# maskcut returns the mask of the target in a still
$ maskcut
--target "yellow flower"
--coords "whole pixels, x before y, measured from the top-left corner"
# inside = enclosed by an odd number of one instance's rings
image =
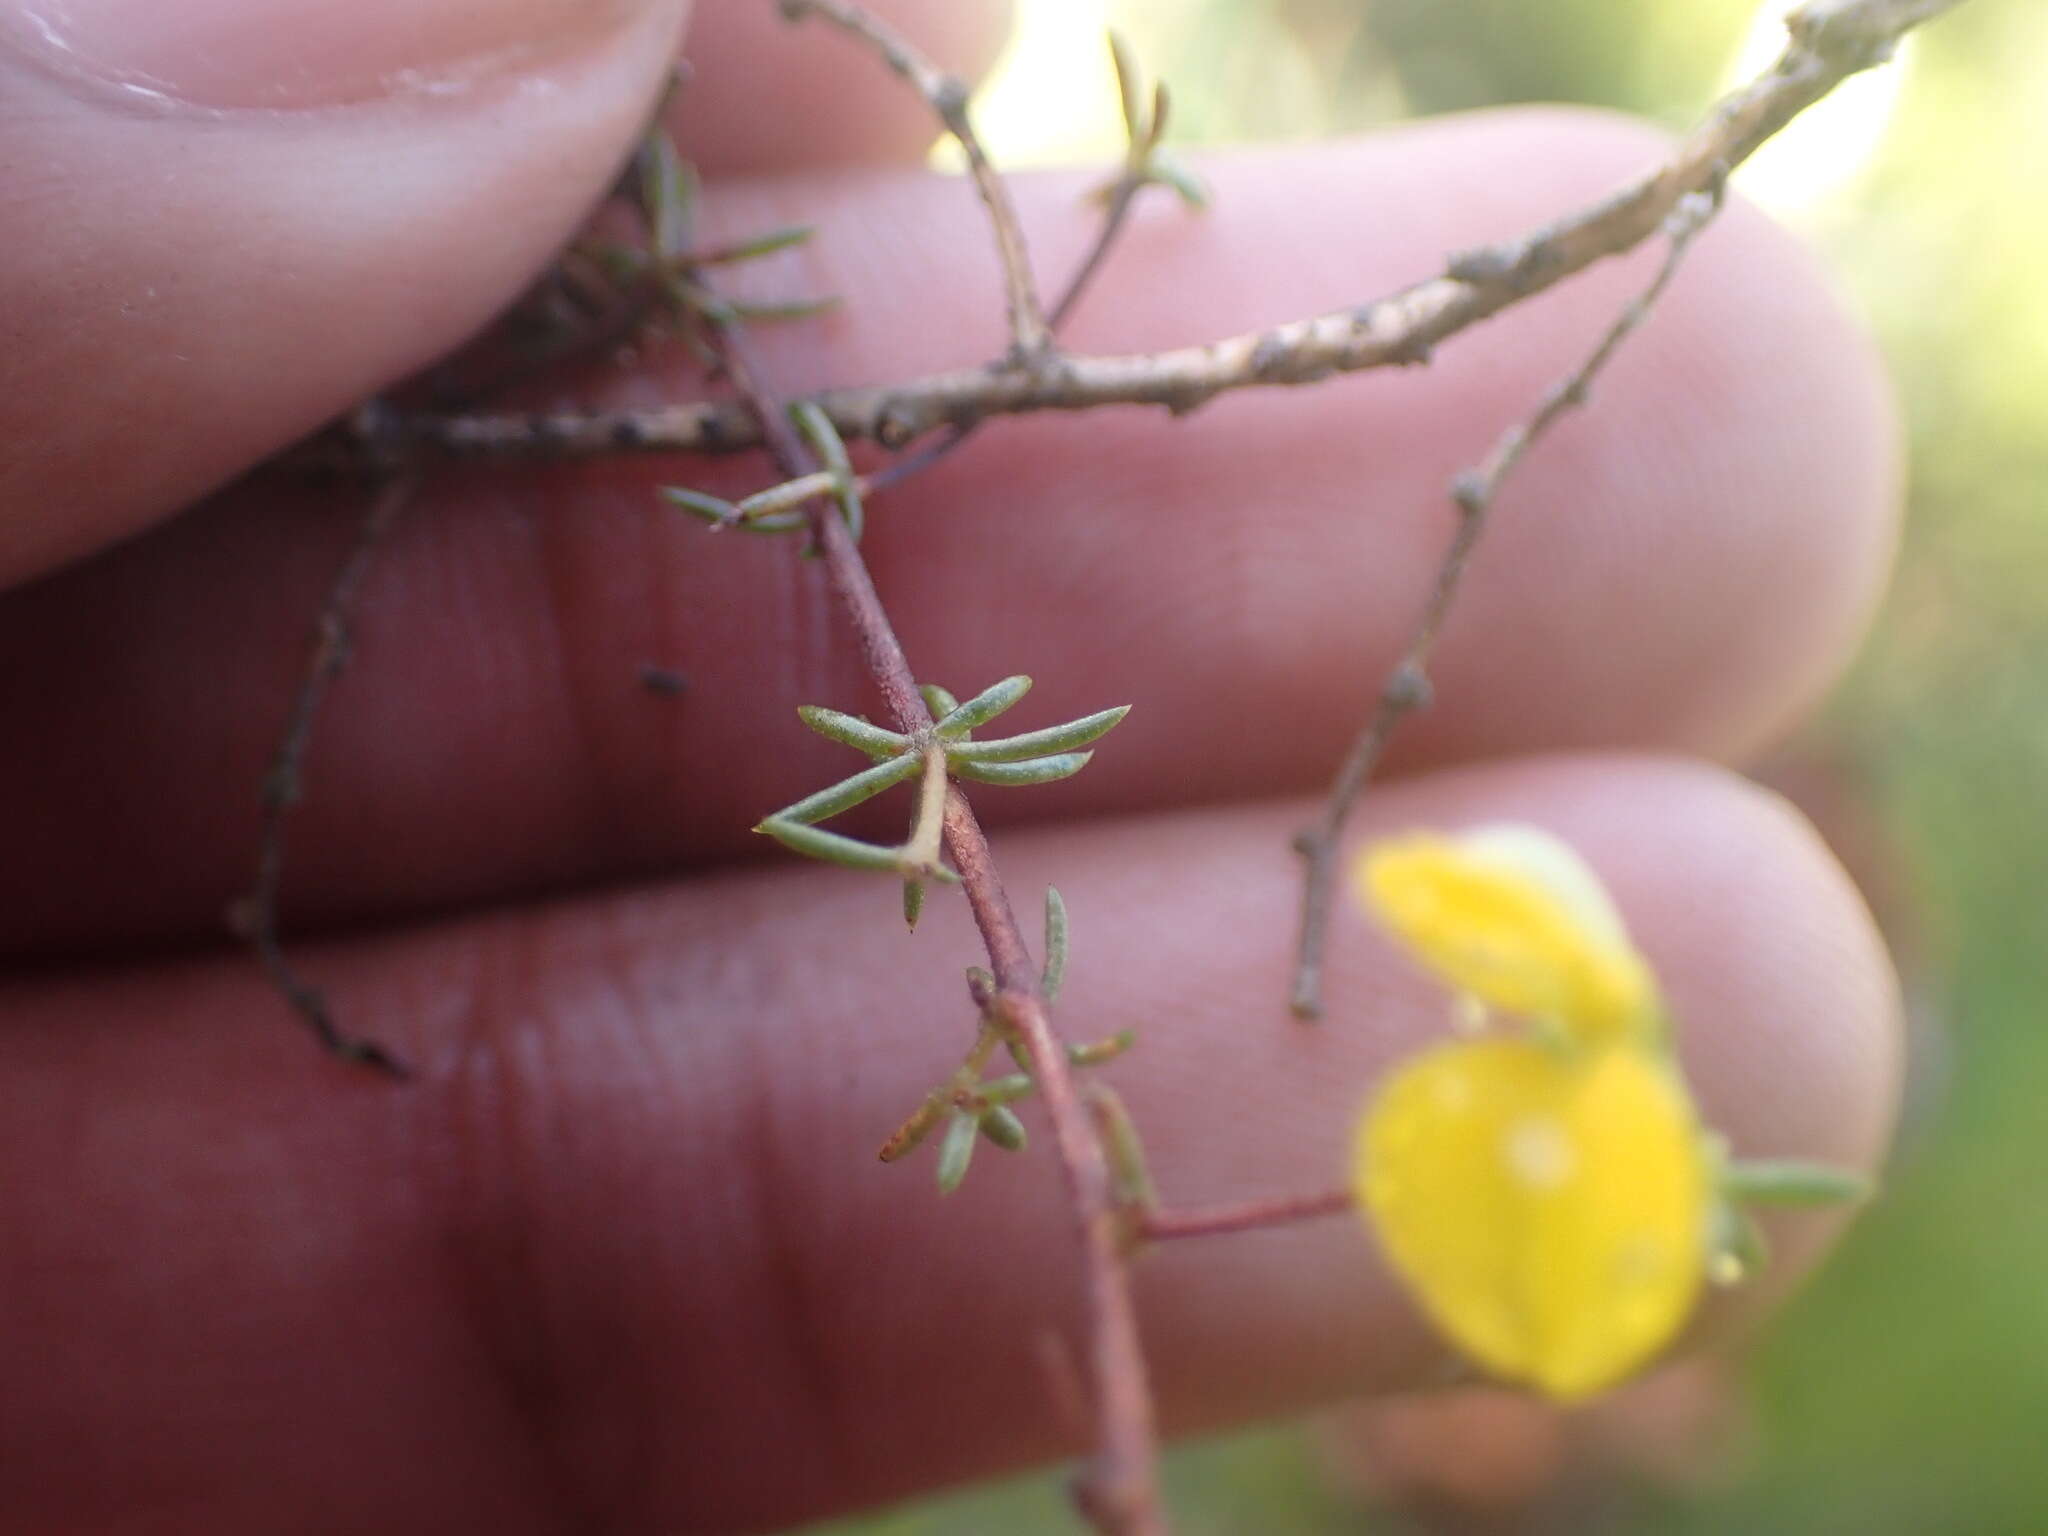
[[[1668,1048],[1658,986],[1596,874],[1560,839],[1532,827],[1498,825],[1448,837],[1418,832],[1368,849],[1355,871],[1359,894],[1399,941],[1465,998],[1526,1023],[1526,1032],[1446,1044],[1399,1068],[1374,1097],[1357,1134],[1355,1176],[1358,1201],[1375,1222],[1390,1262],[1443,1333],[1489,1370],[1571,1402],[1620,1382],[1666,1346],[1690,1313],[1706,1275],[1711,1227],[1721,1207],[1716,1158]]]
[[[1496,1038],[1447,1044],[1404,1065],[1381,1089],[1357,1136],[1355,1175],[1359,1203],[1374,1217],[1388,1256],[1434,1322],[1461,1348],[1494,1372],[1570,1402],[1597,1393],[1633,1373],[1668,1342],[1690,1312],[1702,1282],[1713,1175],[1694,1110],[1674,1070],[1661,1055],[1628,1044],[1574,1053],[1520,1038]]]
[[[1355,875],[1360,897],[1407,949],[1457,991],[1493,1008],[1539,1023],[1584,1046],[1628,1039],[1652,1041],[1661,1033],[1661,1007],[1650,969],[1635,949],[1610,898],[1592,871],[1566,843],[1534,827],[1499,824],[1452,837],[1418,833],[1376,845],[1358,862]]]

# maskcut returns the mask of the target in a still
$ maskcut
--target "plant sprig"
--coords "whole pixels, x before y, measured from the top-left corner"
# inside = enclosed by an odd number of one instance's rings
[[[914,732],[891,731],[856,716],[821,706],[800,706],[798,718],[814,732],[869,756],[872,765],[765,818],[754,828],[798,853],[849,868],[895,873],[905,879],[905,916],[913,928],[922,907],[924,880],[951,882],[957,877],[938,861],[938,826],[947,779],[957,778],[995,785],[1024,786],[1051,782],[1077,774],[1094,755],[1086,749],[1122,721],[1130,706],[1116,706],[1050,727],[994,740],[976,741],[972,733],[1017,704],[1033,685],[1029,675],[1006,677],[962,703],[936,685],[925,685],[926,698],[937,720],[928,728]],[[922,772],[919,814],[905,843],[885,846],[821,830],[817,825]],[[1065,939],[1064,905],[1052,916],[1056,894],[1049,899],[1048,930]],[[1059,973],[1053,971],[1050,986],[1056,991]]]
[[[707,368],[716,369],[719,355],[710,329],[742,322],[809,318],[837,305],[836,297],[757,302],[728,299],[716,293],[699,278],[699,268],[744,264],[805,242],[814,231],[807,225],[781,226],[725,244],[705,245],[695,242],[696,217],[702,191],[698,173],[664,132],[645,134],[634,159],[632,186],[646,229],[646,247],[609,243],[594,252],[602,269],[621,287],[650,284],[678,339]]]
[[[1113,29],[1108,35],[1127,140],[1125,160],[1117,175],[1095,190],[1094,197],[1105,204],[1149,184],[1171,188],[1190,209],[1207,208],[1208,190],[1194,173],[1160,150],[1169,120],[1170,97],[1164,81],[1155,82],[1148,102],[1144,92],[1142,74],[1127,41]]]
[[[968,990],[981,1014],[975,1042],[955,1073],[932,1091],[882,1145],[878,1154],[883,1163],[900,1160],[943,1125],[936,1176],[941,1193],[951,1193],[964,1180],[977,1140],[986,1140],[1006,1151],[1023,1150],[1027,1140],[1024,1125],[1010,1106],[1034,1094],[1040,1086],[1028,1049],[998,1003],[999,989],[994,976],[980,965],[967,967]],[[1067,964],[1070,928],[1065,901],[1056,888],[1047,887],[1045,902],[1045,958],[1039,990],[1048,1002],[1056,996]],[[1135,1033],[1128,1029],[1098,1041],[1064,1046],[1066,1065],[1079,1069],[1097,1067],[1122,1055],[1136,1043]],[[1006,1048],[1020,1070],[995,1077],[983,1076],[998,1045]],[[1110,1093],[1098,1086],[1090,1095]]]
[[[790,478],[734,502],[686,487],[662,486],[657,494],[669,505],[707,522],[714,530],[737,529],[775,535],[809,528],[808,505],[821,497],[831,498],[857,545],[866,530],[862,479],[854,470],[841,438],[824,413],[810,402],[797,402],[788,407],[789,419],[824,467]]]

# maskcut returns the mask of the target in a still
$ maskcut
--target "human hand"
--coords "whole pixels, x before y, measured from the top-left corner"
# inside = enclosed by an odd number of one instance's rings
[[[1079,1326],[1070,1226],[1049,1158],[984,1159],[950,1202],[872,1150],[963,1044],[968,923],[938,896],[912,937],[877,883],[780,858],[735,870],[756,818],[844,771],[843,753],[795,727],[796,703],[863,707],[866,683],[814,571],[775,541],[710,540],[654,503],[656,480],[752,489],[759,467],[614,465],[447,473],[391,538],[367,593],[355,663],[319,725],[286,888],[304,963],[352,1028],[392,1043],[422,1074],[402,1089],[321,1060],[244,956],[219,949],[219,912],[248,881],[259,781],[356,498],[257,478],[166,515],[467,334],[541,262],[608,178],[662,77],[677,8],[623,6],[599,34],[540,0],[505,38],[579,31],[526,76],[422,103],[364,87],[415,55],[336,61],[342,107],[146,115],[5,50],[0,288],[0,654],[2,939],[16,974],[0,988],[0,1528],[727,1530],[789,1522],[1073,1450],[1040,1341]],[[1058,880],[1078,925],[1063,1018],[1078,1036],[1136,1026],[1141,1048],[1114,1070],[1171,1198],[1208,1202],[1333,1183],[1374,1074],[1443,1029],[1440,997],[1345,913],[1320,1028],[1285,1016],[1296,824],[1416,606],[1444,532],[1443,481],[1574,362],[1634,275],[1617,268],[1449,345],[1429,371],[1221,400],[1179,424],[1147,411],[1007,422],[875,507],[867,551],[915,663],[956,689],[1031,670],[1030,725],[1122,701],[1137,707],[1084,777],[1025,797],[976,792],[1014,892]],[[1692,1083],[1739,1151],[1869,1165],[1884,1141],[1898,1076],[1894,984],[1854,892],[1793,815],[1723,771],[1810,704],[1855,640],[1886,569],[1896,491],[1896,436],[1875,358],[1796,246],[1738,205],[1714,228],[1651,323],[1512,487],[1439,654],[1437,693],[1361,817],[1372,828],[1517,819],[1560,830],[1602,870],[1672,998]],[[994,263],[970,193],[910,167],[923,109],[840,40],[728,3],[699,15],[681,146],[714,174],[704,214],[724,234],[802,218],[820,233],[767,276],[848,299],[840,314],[760,337],[780,388],[906,375],[1001,350]],[[1434,270],[1445,254],[1585,203],[1658,152],[1647,132],[1604,117],[1520,111],[1431,124],[1366,142],[1217,159],[1211,215],[1142,214],[1071,329],[1078,350],[1173,345],[1360,299]],[[1167,1423],[1189,1429],[1427,1379],[1443,1358],[1350,1221],[1159,1251],[1137,1279]],[[1092,233],[1077,176],[1018,179],[1040,266],[1059,272]],[[894,7],[941,56],[976,57],[981,14],[932,3]],[[680,364],[613,387],[643,401],[699,387]],[[1768,1301],[1830,1229],[1817,1219],[1789,1234]],[[652,660],[690,675],[683,700],[648,699],[636,676]],[[377,51],[373,7],[353,5],[346,35]],[[891,168],[805,170],[822,152]]]

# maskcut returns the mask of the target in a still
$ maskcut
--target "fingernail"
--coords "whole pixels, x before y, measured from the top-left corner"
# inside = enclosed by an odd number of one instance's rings
[[[116,89],[134,99],[218,109],[247,108],[298,109],[340,105],[384,97],[456,95],[498,79],[540,72],[618,32],[667,0],[15,0],[0,4],[0,34],[11,34],[29,53],[66,76]]]

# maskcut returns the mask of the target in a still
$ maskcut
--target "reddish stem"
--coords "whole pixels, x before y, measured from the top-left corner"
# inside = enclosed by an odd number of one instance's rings
[[[996,1005],[1024,1043],[1053,1131],[1084,1255],[1098,1454],[1079,1496],[1088,1516],[1103,1530],[1125,1536],[1162,1536],[1167,1528],[1156,1485],[1156,1429],[1107,1161],[1080,1100],[1063,1043],[1054,1030],[1040,990],[1038,971],[993,863],[987,841],[964,795],[950,787],[946,801],[945,838],[1001,991]],[[831,582],[858,635],[864,659],[900,731],[916,732],[933,721],[851,531],[830,506],[813,517],[813,530]],[[793,479],[818,467],[775,398],[766,388],[737,328],[719,327],[729,376],[758,416],[762,435],[783,474]]]
[[[1303,1196],[1267,1198],[1231,1204],[1178,1210],[1157,1210],[1141,1214],[1134,1235],[1144,1242],[1222,1235],[1285,1225],[1351,1212],[1355,1203],[1350,1189],[1336,1189]]]

